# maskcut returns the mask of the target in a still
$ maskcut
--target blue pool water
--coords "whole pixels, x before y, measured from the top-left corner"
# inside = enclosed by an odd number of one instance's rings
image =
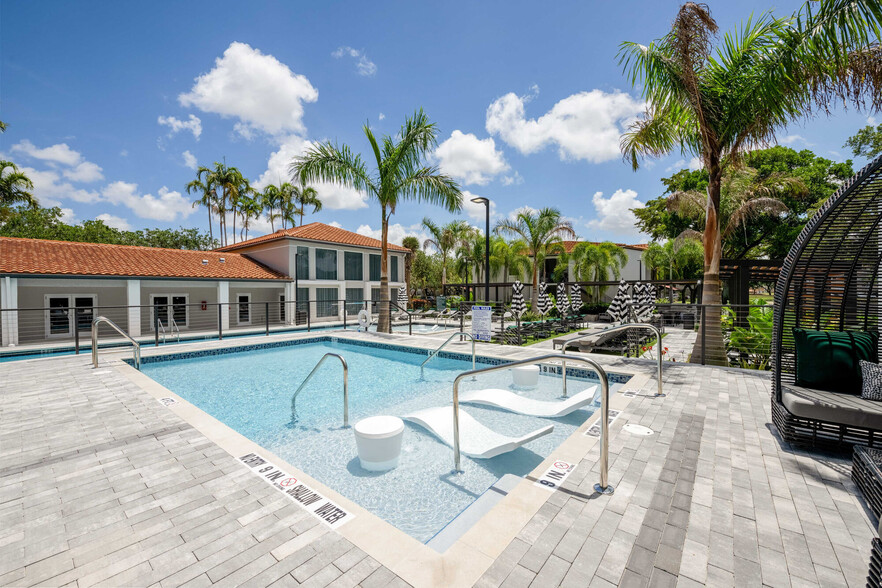
[[[385,473],[368,472],[360,467],[352,428],[343,429],[342,370],[339,361],[328,359],[297,399],[298,422],[292,423],[290,406],[292,394],[325,352],[340,353],[349,364],[350,425],[366,417],[383,414],[401,416],[419,409],[452,404],[452,379],[471,366],[471,362],[437,357],[425,369],[425,380],[420,379],[420,366],[426,355],[331,341],[142,364],[143,373],[250,439],[419,540],[426,542],[504,474],[526,475],[592,414],[594,408],[577,411],[561,419],[539,419],[476,406],[461,406],[483,424],[506,435],[519,436],[553,422],[555,431],[514,451],[489,460],[463,459],[465,473],[453,474],[453,451],[421,427],[406,422],[400,467]],[[556,376],[542,374],[538,389],[518,392],[537,399],[557,400],[561,392],[561,379]],[[510,371],[492,373],[464,383],[461,391],[493,387],[506,389],[511,382]],[[598,382],[569,377],[570,395]],[[468,344],[450,346],[453,351],[468,351]]]

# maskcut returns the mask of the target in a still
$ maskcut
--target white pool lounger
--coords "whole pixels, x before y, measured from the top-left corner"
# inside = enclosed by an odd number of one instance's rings
[[[533,431],[519,438],[509,437],[498,433],[481,424],[460,407],[459,415],[460,437],[460,448],[462,453],[471,457],[479,459],[488,459],[514,450],[528,442],[553,432],[554,426],[550,425]],[[453,406],[432,408],[419,411],[403,416],[404,419],[419,425],[427,429],[449,446],[453,447]]]
[[[488,405],[519,414],[547,418],[562,417],[599,400],[599,387],[595,385],[565,400],[557,401],[542,401],[523,397],[504,389],[488,389],[466,392],[460,395],[460,402],[469,404]]]

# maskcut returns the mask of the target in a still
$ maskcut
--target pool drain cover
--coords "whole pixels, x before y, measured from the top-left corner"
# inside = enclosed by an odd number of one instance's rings
[[[623,426],[623,430],[635,435],[648,436],[653,434],[652,430],[646,427],[639,425],[630,423]]]

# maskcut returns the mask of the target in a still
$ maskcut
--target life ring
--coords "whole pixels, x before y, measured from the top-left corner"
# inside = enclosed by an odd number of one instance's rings
[[[367,310],[363,309],[359,311],[358,316],[359,330],[367,331],[370,324],[371,317]]]

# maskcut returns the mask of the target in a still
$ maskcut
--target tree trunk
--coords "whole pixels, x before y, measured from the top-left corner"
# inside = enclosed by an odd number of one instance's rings
[[[388,274],[387,268],[388,266],[387,254],[388,248],[388,221],[386,213],[386,206],[382,205],[382,212],[381,239],[381,267],[380,298],[378,324],[377,332],[382,333],[391,333],[391,327],[389,311],[390,306],[389,304],[390,298]]]
[[[410,301],[412,284],[411,283],[411,277],[413,258],[415,253],[411,251],[411,252],[406,255],[405,260],[405,281],[406,285],[405,287],[409,305]]]
[[[211,211],[210,204],[207,208],[208,212],[209,227],[210,239],[212,242],[212,246],[213,244],[213,233],[211,215]]]
[[[538,288],[538,266],[536,261],[534,257],[532,276],[531,304],[531,311],[538,314],[538,299],[539,295]]]
[[[722,169],[721,169],[718,155],[714,154],[709,159],[709,181],[707,190],[708,194],[706,213],[706,224],[704,234],[704,275],[702,285],[702,305],[706,305],[704,311],[704,321],[700,321],[698,334],[690,362],[724,366],[728,364],[722,330],[721,315],[721,299],[720,265],[722,250],[719,212]],[[701,351],[704,346],[704,355]]]

